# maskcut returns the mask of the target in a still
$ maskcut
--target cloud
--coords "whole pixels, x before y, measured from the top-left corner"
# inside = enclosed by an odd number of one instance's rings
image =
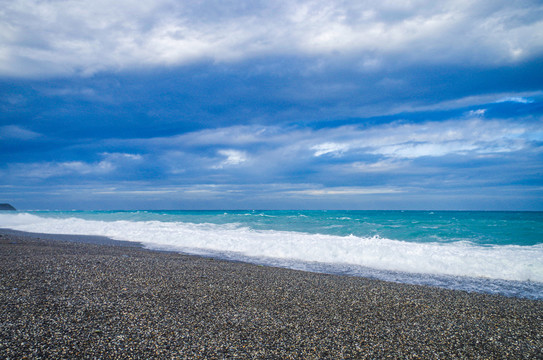
[[[241,146],[258,143],[271,136],[277,135],[274,127],[254,126],[246,126],[234,126],[200,130],[197,132],[193,132],[172,137],[162,138],[156,138],[156,144],[161,145],[170,144],[174,145],[183,144],[191,146],[198,146],[219,144],[224,145]]]
[[[117,162],[127,160],[132,161],[136,160],[141,160],[143,159],[142,155],[138,154],[124,153],[115,153],[117,152],[112,153],[106,152],[99,154],[104,157],[109,161],[115,161]]]
[[[151,196],[176,193],[176,190],[120,190],[112,189],[110,190],[99,190],[93,191],[93,194],[102,195],[128,195],[147,196]]]
[[[540,187],[541,158],[543,137],[541,120],[534,117],[507,119],[497,119],[463,116],[445,121],[430,121],[411,123],[400,121],[373,126],[355,125],[319,128],[252,125],[215,128],[166,137],[143,139],[109,139],[96,143],[91,141],[58,149],[58,154],[71,154],[71,161],[36,161],[7,163],[0,166],[0,177],[4,184],[17,184],[61,188],[64,184],[87,185],[96,189],[92,194],[103,200],[109,196],[131,201],[138,196],[164,205],[202,208],[241,207],[328,207],[320,199],[337,201],[334,206],[358,208],[365,206],[361,201],[388,201],[392,199],[403,199],[403,207],[410,207],[409,196],[414,204],[437,194],[467,194],[469,189],[484,189],[490,197],[498,187],[504,189],[518,183],[514,192],[520,196],[523,188]]]
[[[426,0],[407,2],[342,1],[332,3],[322,0],[306,0],[275,2],[257,1],[242,5],[235,1],[216,2],[212,0],[185,2],[167,0],[149,1],[123,0],[113,2],[102,0],[83,2],[75,0],[56,1],[21,0],[3,2],[3,11],[0,17],[0,74],[7,76],[32,76],[78,74],[91,74],[101,71],[142,67],[180,65],[202,61],[229,62],[269,56],[288,56],[343,58],[348,59],[362,71],[373,70],[398,57],[407,63],[471,63],[487,65],[505,64],[530,58],[541,54],[543,47],[543,25],[540,15],[543,6],[536,2],[470,2],[450,0],[437,3]]]
[[[330,142],[324,142],[326,143],[319,144],[312,147],[310,148],[315,151],[314,156],[318,157],[324,155],[328,154],[335,155],[339,155],[348,150],[349,150],[349,145],[347,144],[338,143]]]
[[[245,152],[232,149],[226,149],[224,150],[218,150],[218,154],[226,158],[217,165],[213,167],[218,169],[226,167],[240,165],[248,160],[247,154]]]
[[[386,109],[379,109],[379,111],[375,112],[375,115],[392,115],[402,113],[413,113],[425,111],[438,111],[459,109],[472,106],[479,106],[500,103],[512,100],[513,99],[522,100],[515,102],[525,104],[533,102],[528,97],[543,97],[543,91],[526,91],[522,92],[492,93],[466,96],[422,105],[413,103],[409,104],[394,105]],[[431,100],[431,98],[425,101]]]
[[[65,162],[54,162],[32,163],[28,163],[12,164],[9,168],[10,175],[23,178],[43,179],[71,175],[88,175],[105,174],[109,173],[115,169],[115,167],[110,161],[102,161],[95,163],[88,163],[80,161],[69,161]]]
[[[452,154],[472,156],[486,154],[514,152],[531,147],[540,132],[541,121],[532,119],[500,120],[479,118],[485,111],[475,111],[471,116],[443,121],[431,121],[416,123],[395,122],[371,127],[360,127],[351,125],[320,129],[294,128],[271,126],[238,126],[203,130],[176,136],[147,139],[109,141],[109,146],[131,145],[149,151],[162,151],[168,154],[166,158],[173,159],[177,163],[199,157],[199,164],[216,168],[239,165],[248,161],[251,153],[251,166],[271,166],[275,162],[287,167],[289,162],[298,163],[319,163],[321,158],[327,162],[341,161],[342,158],[354,159],[361,164],[369,165],[363,159],[368,156],[379,155],[383,156],[381,165],[387,167],[397,162],[384,159],[413,159],[421,157],[440,157]],[[209,165],[212,158],[202,159],[205,149],[218,149],[214,152],[221,157],[219,164]],[[170,152],[169,148],[177,148],[175,153]],[[236,150],[227,147],[236,144]]]
[[[471,110],[466,113],[466,117],[483,117],[487,111],[487,109],[478,109],[476,110]]]
[[[343,152],[347,150],[382,155],[393,158],[403,158],[410,159],[429,156],[434,157],[439,157],[451,154],[485,154],[517,151],[527,146],[530,132],[536,129],[537,125],[514,124],[507,121],[490,120],[486,121],[471,118],[466,120],[453,120],[412,124],[395,123],[387,125],[374,127],[366,130],[348,126],[333,130],[341,140],[341,148]],[[329,140],[333,140],[334,135],[330,135]]]
[[[117,100],[116,95],[110,94],[112,84],[88,84],[91,86],[70,85],[60,86],[49,86],[41,84],[36,87],[40,94],[50,98],[52,102],[59,101],[75,101],[92,102],[100,105],[105,104],[113,105]],[[94,85],[96,88],[91,87]]]
[[[91,88],[73,88],[65,87],[63,88],[47,88],[42,91],[45,95],[50,96],[67,97],[65,96],[78,96],[92,98],[96,98],[96,91]]]
[[[407,161],[401,161],[394,159],[387,158],[387,159],[377,161],[373,162],[362,162],[358,161],[341,166],[340,170],[338,171],[345,172],[376,173],[383,172],[390,172],[392,171],[397,173],[402,168],[407,168],[411,163]]]
[[[507,97],[497,100],[496,103],[511,102],[519,103],[524,104],[529,104],[534,102],[534,100],[527,98],[519,96],[511,96]]]
[[[387,194],[392,194],[404,192],[405,191],[395,188],[371,187],[333,187],[329,188],[309,189],[301,190],[297,190],[291,191],[288,193],[300,195],[319,196],[334,196],[341,195],[339,196],[360,195]]]
[[[137,154],[117,153],[102,153],[103,160],[95,162],[76,161],[52,162],[22,163],[8,164],[8,172],[9,176],[13,176],[21,178],[34,179],[43,179],[67,176],[84,176],[105,175],[110,174],[128,162],[138,161],[142,160],[142,156]]]
[[[26,140],[31,140],[41,136],[41,134],[35,132],[16,125],[9,125],[5,126],[0,126],[0,139],[5,139]]]
[[[249,185],[270,182],[313,183],[325,186],[390,184],[398,186],[396,178],[403,176],[405,182],[421,183],[424,178],[432,183],[441,177],[454,178],[470,170],[460,171],[461,167],[470,164],[468,168],[481,169],[496,163],[510,163],[512,158],[520,156],[526,157],[527,164],[517,162],[509,165],[523,168],[516,170],[518,174],[527,174],[529,167],[538,167],[535,157],[538,152],[538,145],[543,139],[540,130],[542,121],[531,119],[487,119],[476,117],[464,117],[445,121],[430,121],[418,123],[397,122],[369,127],[354,125],[317,129],[257,125],[208,129],[170,137],[147,139],[107,141],[107,148],[130,148],[134,151],[147,153],[140,166],[152,166],[158,177],[173,182],[191,184],[214,183],[218,185],[227,182]],[[492,177],[493,171],[480,175],[486,178]],[[521,152],[525,155],[512,155]]]

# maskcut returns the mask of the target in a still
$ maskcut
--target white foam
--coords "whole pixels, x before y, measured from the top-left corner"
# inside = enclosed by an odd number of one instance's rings
[[[198,224],[178,222],[144,221],[99,221],[74,218],[59,219],[42,217],[26,213],[0,214],[0,227],[23,231],[56,234],[79,234],[105,236],[118,240],[142,242],[147,248],[176,250],[192,253],[203,253],[208,252],[237,254],[267,263],[267,259],[280,259],[292,261],[353,265],[382,270],[415,273],[473,277],[519,281],[530,281],[543,283],[543,245],[527,246],[481,246],[466,242],[446,243],[417,243],[393,240],[377,237],[337,236],[286,231],[255,230],[236,224],[219,225],[215,224]]]

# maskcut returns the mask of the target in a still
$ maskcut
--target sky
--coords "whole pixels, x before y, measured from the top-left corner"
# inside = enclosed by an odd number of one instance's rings
[[[287,1],[177,0],[0,0],[0,200],[21,209],[336,209],[403,210],[543,210],[543,1],[453,0],[436,1],[292,0]]]

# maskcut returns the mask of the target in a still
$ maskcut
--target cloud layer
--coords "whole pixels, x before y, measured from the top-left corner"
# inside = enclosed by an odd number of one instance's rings
[[[174,1],[170,0],[148,1],[123,0],[114,2],[102,0],[87,2],[76,0],[53,0],[47,1],[27,0],[13,1],[3,0],[0,20],[0,74],[4,76],[40,76],[82,74],[146,67],[183,65],[201,61],[228,62],[273,56],[310,57],[319,58],[308,71],[317,71],[327,63],[347,61],[361,71],[373,71],[384,66],[398,66],[405,63],[462,64],[467,63],[488,66],[513,63],[533,58],[543,53],[543,6],[538,1],[471,1],[453,0],[436,2],[423,0],[413,1],[325,1],[317,0],[295,1],[256,1],[248,3],[236,1]]]
[[[511,1],[418,0],[410,1],[299,0],[291,1],[193,1],[159,0],[154,1],[0,0],[0,198],[19,207],[147,208],[323,208],[543,209],[543,105],[543,3],[529,0]]]
[[[415,124],[398,122],[367,128],[363,126],[346,126],[318,129],[287,129],[277,126],[249,125],[210,129],[167,137],[131,139],[105,139],[96,144],[85,144],[86,152],[94,151],[99,160],[88,162],[76,160],[54,162],[12,163],[2,172],[2,178],[10,183],[39,186],[49,179],[58,184],[86,183],[96,195],[112,194],[162,197],[163,202],[169,196],[180,198],[221,199],[228,202],[234,199],[295,199],[335,199],[339,201],[387,196],[409,199],[432,191],[465,194],[475,191],[481,196],[487,196],[488,189],[495,193],[497,186],[502,186],[498,193],[521,182],[532,181],[533,185],[523,186],[536,192],[542,189],[539,179],[540,163],[543,158],[543,124],[541,120],[485,119],[477,116],[444,121],[432,121]],[[103,148],[115,149],[116,152],[98,152]]]

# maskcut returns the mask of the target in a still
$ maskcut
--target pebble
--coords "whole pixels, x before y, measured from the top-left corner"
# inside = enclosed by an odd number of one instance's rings
[[[88,244],[40,239],[4,233],[0,238],[0,359],[7,359],[264,359],[418,359],[422,358],[519,359],[543,358],[543,301],[538,301],[378,281],[362,278],[320,274],[231,262],[164,252],[153,252],[137,247]]]

